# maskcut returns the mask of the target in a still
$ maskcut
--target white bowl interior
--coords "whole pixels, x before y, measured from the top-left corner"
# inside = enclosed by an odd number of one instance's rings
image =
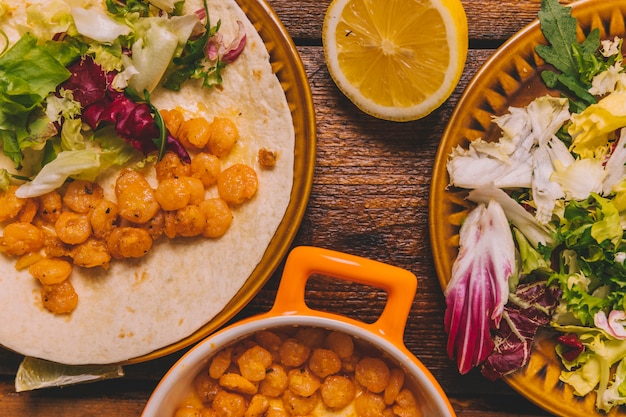
[[[449,410],[446,399],[442,397],[437,389],[431,382],[428,375],[409,357],[391,343],[377,335],[345,322],[317,317],[297,316],[276,316],[234,325],[214,334],[198,344],[183,356],[166,374],[156,388],[145,407],[141,417],[173,417],[178,406],[189,393],[192,388],[192,381],[199,372],[207,367],[212,356],[221,349],[253,334],[262,330],[270,330],[286,326],[308,326],[341,331],[376,347],[387,357],[403,368],[411,382],[412,389],[417,396],[425,417],[453,417]]]

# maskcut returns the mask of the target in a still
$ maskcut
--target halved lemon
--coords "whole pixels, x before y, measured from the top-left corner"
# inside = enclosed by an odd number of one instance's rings
[[[423,118],[444,103],[453,92],[463,72],[468,48],[468,28],[466,15],[460,0],[333,0],[326,13],[322,32],[326,63],[330,74],[340,90],[362,111],[378,118],[396,121],[408,121]]]

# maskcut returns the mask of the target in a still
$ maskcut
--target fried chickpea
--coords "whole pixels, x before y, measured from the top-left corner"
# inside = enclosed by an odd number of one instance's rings
[[[257,160],[260,166],[265,169],[270,169],[276,166],[277,158],[277,153],[273,151],[268,150],[264,148],[260,148],[257,155]]]
[[[201,410],[195,407],[189,406],[184,406],[186,407],[181,407],[176,410],[174,416],[175,417],[202,417]]]
[[[354,373],[355,370],[358,363],[361,359],[362,357],[361,353],[357,350],[354,350],[353,354],[349,357],[345,359],[342,359],[342,372],[345,372]]]
[[[210,198],[200,203],[199,206],[204,215],[206,220],[205,227],[201,234],[205,237],[214,238],[222,237],[226,233],[233,221],[233,215],[231,210],[227,203],[222,198]]]
[[[390,370],[386,363],[382,359],[371,357],[365,357],[358,362],[355,371],[355,377],[357,382],[373,393],[382,393],[388,385],[390,377]]]
[[[155,197],[161,208],[167,211],[172,211],[180,209],[186,206],[189,202],[190,196],[189,183],[180,177],[172,177],[162,180],[158,185],[155,191]]]
[[[163,232],[168,238],[172,239],[177,236],[176,225],[176,217],[177,211],[163,211]]]
[[[86,241],[90,236],[92,232],[90,221],[88,216],[86,215],[73,212],[63,212],[56,221],[54,227],[56,234],[61,241],[68,244],[79,244]]]
[[[256,333],[254,337],[255,341],[262,347],[272,353],[273,359],[275,362],[280,360],[278,353],[279,348],[283,341],[283,339],[277,334],[271,331],[267,330],[263,330]],[[209,221],[207,218],[207,222]]]
[[[132,226],[145,230],[152,238],[154,240],[158,239],[164,232],[165,222],[164,212],[160,209],[152,218],[145,223],[141,224],[136,224]]]
[[[226,348],[221,350],[215,355],[213,357],[209,366],[208,374],[211,378],[215,379],[219,379],[226,371],[231,365],[232,349],[230,348]]]
[[[202,372],[195,377],[193,382],[196,394],[199,396],[202,401],[206,403],[210,403],[214,398],[217,393],[220,389],[219,385],[216,379],[210,377],[208,373]]]
[[[155,164],[156,176],[159,182],[169,178],[175,177],[190,176],[190,165],[181,161],[178,155],[172,152],[166,152],[161,160]]]
[[[244,164],[238,163],[232,165],[221,172],[218,177],[217,187],[219,196],[224,199],[227,203],[237,205],[241,204],[250,199],[256,194],[258,187],[258,180],[257,175],[253,168]]]
[[[45,229],[41,229],[43,236],[43,245],[42,249],[48,257],[65,257],[71,255],[71,245],[66,244],[59,239],[53,231],[43,228]]]
[[[40,203],[39,208],[38,215],[44,222],[52,224],[56,221],[61,213],[63,205],[61,195],[56,191],[52,191],[38,197]]]
[[[147,222],[154,217],[161,207],[156,199],[154,191],[147,183],[129,186],[122,192],[117,195],[117,199],[119,216],[128,221],[138,224],[142,224]]]
[[[273,359],[271,352],[258,345],[252,347],[239,356],[237,363],[239,367],[239,370],[242,376],[251,381],[260,381],[265,378],[267,369],[272,365]]]
[[[377,417],[381,416],[386,407],[386,405],[383,399],[380,395],[371,392],[365,391],[359,395],[355,397],[354,404],[356,416],[361,417]]]
[[[115,195],[117,199],[118,211],[120,217],[134,223],[144,223],[154,216],[160,207],[154,196],[154,191],[144,175],[132,169],[125,169],[118,177],[115,184]]]
[[[181,403],[177,406],[182,407],[193,407],[199,409],[203,408],[204,406],[202,399],[198,394],[197,392],[193,391],[192,391],[182,399]]]
[[[384,391],[383,397],[387,405],[390,405],[394,403],[404,384],[405,374],[401,369],[397,368],[390,369],[390,375],[389,382],[387,386]]]
[[[93,235],[99,238],[106,238],[110,233],[117,222],[118,214],[118,209],[115,203],[106,199],[102,199],[97,202],[90,214],[89,219],[91,226]]]
[[[186,145],[190,145],[198,149],[203,149],[208,143],[213,131],[212,125],[209,121],[202,117],[198,117],[194,118],[188,119],[181,123],[178,133],[179,133],[178,137],[181,142]]]
[[[323,328],[307,327],[299,328],[293,337],[313,349],[316,348],[321,347],[323,343],[326,336],[326,332]]]
[[[198,205],[205,199],[205,189],[204,185],[200,179],[193,177],[189,176],[185,176],[180,178],[187,183],[187,189],[189,193],[189,204]]]
[[[199,206],[195,205],[188,205],[176,211],[176,234],[185,237],[192,237],[202,234],[206,227],[206,216]]]
[[[396,404],[392,407],[395,414],[401,417],[421,417],[423,414],[421,410],[418,406],[416,398],[410,390],[405,388],[401,390],[396,399]]]
[[[383,417],[396,417],[398,416],[394,413],[392,408],[390,407],[388,407],[383,411],[382,416]]]
[[[266,396],[259,394],[255,394],[251,399],[247,409],[243,417],[262,417],[269,408],[269,400]]]
[[[151,249],[153,241],[148,232],[143,229],[131,227],[118,227],[112,231],[107,242],[107,247],[112,257],[117,259],[126,258],[138,258],[143,256]]]
[[[286,410],[294,416],[306,416],[310,414],[315,408],[319,402],[319,393],[315,393],[308,397],[303,397],[296,394],[288,389],[283,395],[282,399]]]
[[[321,378],[338,373],[341,369],[342,364],[341,360],[337,354],[331,350],[327,349],[320,348],[314,349],[309,362],[309,367],[314,374]]]
[[[35,218],[39,210],[39,200],[32,198],[27,198],[24,206],[17,217],[17,221],[31,223]]]
[[[324,343],[324,346],[334,351],[343,360],[347,359],[351,357],[354,351],[354,344],[352,338],[348,335],[344,333],[336,331],[331,331],[327,336]]]
[[[24,206],[27,200],[17,197],[15,193],[18,187],[15,185],[11,185],[6,191],[0,192],[0,222],[3,222],[14,219],[17,217]]]
[[[49,285],[61,283],[68,278],[72,271],[72,265],[67,261],[60,259],[54,259],[44,258],[31,265],[28,269],[29,273],[35,278],[39,280],[42,285]]]
[[[232,360],[236,363],[241,355],[247,350],[255,346],[257,344],[252,340],[248,338],[247,338],[232,346]]]
[[[266,411],[265,417],[291,417],[291,415],[288,411],[283,409],[284,408],[276,407],[272,407],[270,404],[270,408]]]
[[[45,255],[39,251],[40,252],[28,253],[23,255],[16,259],[14,266],[16,270],[20,271],[28,268],[35,263],[40,260],[45,258]]]
[[[98,201],[104,197],[104,193],[102,187],[96,183],[84,180],[76,180],[69,183],[63,195],[62,201],[69,209],[75,212],[84,214],[87,213],[94,208]]]
[[[72,258],[74,263],[79,266],[86,268],[102,267],[104,269],[108,269],[111,258],[109,251],[105,242],[99,239],[93,238],[88,238],[86,241],[76,246],[72,251]]]
[[[289,338],[282,343],[279,349],[279,354],[281,362],[283,365],[291,367],[300,367],[308,359],[310,352],[310,348],[301,342],[293,338]]]
[[[147,182],[144,176],[139,172],[129,168],[127,168],[122,170],[117,178],[115,183],[114,190],[116,196],[125,191],[129,187],[139,185],[145,185]]]
[[[288,374],[288,386],[291,391],[296,394],[304,397],[308,397],[314,394],[318,390],[321,385],[320,379],[306,368],[297,368],[289,370]]]
[[[76,307],[78,303],[78,296],[75,291],[73,286],[69,280],[65,280],[62,282],[57,284],[47,285],[43,285],[41,289],[41,293],[43,305],[46,309],[55,314],[64,314],[72,312]]]
[[[353,401],[356,394],[356,387],[353,381],[348,376],[334,375],[325,378],[320,388],[320,393],[322,400],[327,407],[338,409],[345,407]]]
[[[167,129],[173,137],[178,137],[178,133],[180,126],[184,120],[184,116],[182,112],[177,108],[172,109],[163,109],[159,111],[160,114]]]
[[[288,386],[288,378],[285,370],[280,364],[272,364],[267,370],[265,379],[260,384],[258,392],[269,397],[278,397],[284,393]]]
[[[239,139],[239,132],[236,125],[231,119],[222,117],[215,117],[211,124],[211,133],[208,139],[207,147],[210,152],[220,158],[222,158],[229,154],[236,143]]]
[[[240,374],[230,372],[228,373],[224,373],[219,379],[219,385],[227,390],[237,392],[242,394],[253,395],[257,393],[258,389],[258,385],[240,375]]]
[[[221,163],[218,157],[212,154],[204,152],[200,152],[192,157],[190,167],[192,177],[200,179],[205,187],[211,186],[217,183],[217,179],[221,169]]]
[[[220,416],[237,417],[244,417],[246,406],[245,398],[241,395],[221,390],[217,393],[212,403],[212,407]]]
[[[211,408],[203,408],[201,411],[201,417],[221,417],[218,413],[218,412]]]
[[[23,255],[30,252],[34,252],[39,250],[43,247],[44,241],[44,236],[42,231],[32,224],[23,222],[15,222],[7,225],[4,230],[2,238],[0,240],[0,248],[8,255]]]
[[[120,217],[134,224],[140,225],[146,223],[152,219],[161,208],[154,195],[154,191],[150,188],[138,187],[132,187],[117,197],[118,203],[118,213]]]

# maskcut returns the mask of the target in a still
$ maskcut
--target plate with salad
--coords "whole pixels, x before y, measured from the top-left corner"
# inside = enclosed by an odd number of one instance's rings
[[[462,374],[474,371],[491,380],[502,379],[527,398],[553,414],[565,416],[626,415],[626,241],[623,234],[626,227],[626,75],[623,68],[626,3],[582,0],[565,7],[556,0],[543,0],[538,18],[507,41],[478,71],[461,98],[442,137],[433,172],[429,224],[436,269],[446,300],[444,324],[448,337],[448,353]]]

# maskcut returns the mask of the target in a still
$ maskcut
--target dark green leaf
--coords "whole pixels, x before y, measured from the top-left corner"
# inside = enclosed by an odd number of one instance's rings
[[[535,47],[537,54],[557,71],[549,70],[541,72],[541,77],[549,88],[558,88],[568,95],[583,100],[583,104],[575,103],[571,100],[571,110],[577,112],[589,105],[595,103],[596,99],[588,91],[594,76],[605,70],[616,61],[615,57],[604,58],[599,54],[600,40],[600,33],[597,28],[591,31],[582,43],[578,43],[576,31],[577,21],[571,14],[571,8],[560,4],[558,0],[542,0],[542,6],[539,15],[541,29],[549,45],[539,45]]]
[[[576,43],[576,19],[571,16],[571,8],[563,6],[556,0],[542,0],[542,4],[541,9],[538,14],[541,25],[542,32],[550,45],[540,45],[536,47],[537,53],[547,62],[563,73],[572,76],[577,76],[577,68],[576,63],[571,53],[572,45]]]

